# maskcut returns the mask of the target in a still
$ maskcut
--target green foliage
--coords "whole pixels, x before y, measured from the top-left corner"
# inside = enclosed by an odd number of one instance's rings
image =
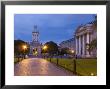
[[[15,56],[23,54],[28,54],[29,52],[29,45],[25,42],[21,40],[14,40],[14,50]],[[25,50],[23,49],[23,45],[26,45],[27,48]]]
[[[95,49],[97,48],[97,39],[95,39],[90,42],[88,51],[90,52]]]
[[[58,54],[62,55],[66,54],[70,54],[70,52],[69,48],[62,48],[60,53]]]
[[[94,24],[96,28],[97,26],[97,16],[95,14],[93,24]]]
[[[48,46],[47,47],[47,49],[42,49],[42,53],[49,53],[49,55],[53,56],[53,55],[58,53],[58,48],[57,44],[52,41],[45,43],[44,45]]]

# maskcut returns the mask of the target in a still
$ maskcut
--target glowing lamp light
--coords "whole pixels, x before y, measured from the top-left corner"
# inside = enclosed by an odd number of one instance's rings
[[[71,50],[72,53],[74,53],[74,50]]]
[[[23,45],[23,49],[26,49],[28,47],[25,45]]]
[[[48,48],[47,47],[46,44],[43,48],[44,50]]]
[[[93,74],[95,73],[91,73],[91,76],[95,75]]]

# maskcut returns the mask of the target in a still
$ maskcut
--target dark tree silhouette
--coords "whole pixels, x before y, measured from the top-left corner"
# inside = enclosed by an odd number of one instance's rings
[[[62,48],[60,54],[60,55],[69,54],[70,54],[70,52],[69,48]]]
[[[51,56],[53,56],[53,55],[58,53],[58,46],[55,42],[51,41],[44,44],[44,46],[47,46],[47,49],[42,49],[42,53],[47,53]]]
[[[29,52],[29,47],[28,43],[27,43],[22,40],[14,40],[14,54],[17,58],[18,57],[21,55],[28,54]],[[27,48],[24,50],[23,48],[24,44]]]

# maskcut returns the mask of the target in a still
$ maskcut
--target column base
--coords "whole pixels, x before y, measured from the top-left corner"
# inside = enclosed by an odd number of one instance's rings
[[[88,55],[85,56],[88,58],[90,58],[92,56],[88,54]]]
[[[91,55],[87,54],[89,55],[85,54],[87,55],[81,54],[83,55],[79,54],[78,53],[77,58],[92,58],[92,55]]]
[[[83,55],[85,54],[81,55],[81,58],[91,58],[91,55]]]
[[[86,54],[85,56],[83,53],[82,58],[86,58]]]

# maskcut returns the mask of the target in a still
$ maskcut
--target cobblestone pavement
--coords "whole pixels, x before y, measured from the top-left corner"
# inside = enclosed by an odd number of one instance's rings
[[[26,59],[14,65],[14,75],[17,76],[73,76],[73,73],[66,70],[62,68],[55,65],[56,64],[51,63],[44,59],[38,58],[28,58],[30,59]]]

